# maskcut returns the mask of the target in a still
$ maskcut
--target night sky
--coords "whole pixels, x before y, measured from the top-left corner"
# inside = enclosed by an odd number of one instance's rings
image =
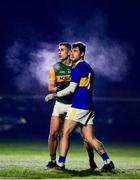
[[[1,128],[0,135],[3,137],[44,137],[48,137],[49,129],[49,125],[51,114],[53,107],[53,102],[46,104],[43,99],[47,92],[47,88],[48,72],[50,65],[58,61],[57,52],[57,47],[58,43],[65,41],[72,43],[76,41],[83,41],[87,46],[86,56],[85,58],[94,69],[95,73],[94,95],[95,99],[96,114],[97,136],[102,139],[125,140],[139,141],[140,137],[140,133],[139,129],[140,123],[139,116],[140,118],[140,73],[139,69],[140,65],[140,1],[132,0],[56,0],[1,0],[0,3],[0,106]],[[42,98],[34,98],[29,95],[41,95]],[[12,129],[7,130],[7,127]]]
[[[34,92],[28,85],[21,91],[22,87],[17,86],[17,82],[15,83],[17,79],[20,81],[20,72],[24,70],[24,74],[30,62],[29,54],[33,51],[35,52],[43,46],[42,43],[47,43],[55,46],[53,50],[56,50],[56,45],[62,41],[68,41],[73,42],[79,40],[83,41],[86,43],[90,44],[92,38],[97,38],[100,44],[108,45],[110,48],[113,43],[119,44],[122,52],[126,52],[127,60],[125,63],[127,69],[124,77],[117,81],[117,76],[122,74],[118,69],[114,80],[110,80],[111,74],[106,76],[102,73],[100,74],[96,73],[95,89],[97,96],[134,97],[140,97],[140,73],[139,69],[140,63],[139,59],[140,57],[139,53],[140,43],[140,2],[135,0],[131,1],[123,0],[73,0],[70,1],[62,0],[55,1],[51,0],[36,0],[38,1],[28,0],[21,1],[15,0],[10,1],[4,0],[0,2],[0,76],[0,93],[4,94],[9,93],[30,93],[31,91],[36,94],[38,93],[44,93],[45,87],[40,84],[33,76],[28,79],[27,83],[28,83],[33,82],[33,86]],[[10,59],[11,55],[7,58],[7,54],[9,51],[16,43],[21,46],[18,54],[17,63],[18,65],[18,61],[22,62],[21,66],[15,67],[19,70],[15,70],[13,66],[9,66],[9,61],[6,59]],[[116,59],[115,59],[121,66],[120,55],[116,52],[114,55]],[[111,70],[111,66],[109,62],[109,67]],[[28,77],[30,75],[27,70]],[[22,76],[23,78],[23,71]]]

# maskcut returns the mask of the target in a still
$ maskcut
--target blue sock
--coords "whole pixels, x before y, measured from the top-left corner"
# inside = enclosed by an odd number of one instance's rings
[[[108,157],[107,153],[103,153],[101,156],[103,160],[103,161],[107,161],[109,159],[109,155]]]
[[[64,163],[65,161],[65,157],[60,155],[59,158],[58,162],[60,163]]]

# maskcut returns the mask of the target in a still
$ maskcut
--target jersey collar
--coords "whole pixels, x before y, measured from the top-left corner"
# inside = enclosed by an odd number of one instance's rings
[[[84,60],[80,60],[76,62],[75,65],[76,66],[81,62],[85,61]]]

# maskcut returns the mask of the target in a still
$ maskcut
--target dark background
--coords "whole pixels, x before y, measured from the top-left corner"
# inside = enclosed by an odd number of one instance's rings
[[[139,129],[140,123],[140,73],[139,69],[140,65],[140,57],[139,53],[140,45],[140,2],[135,0],[131,1],[122,0],[73,0],[69,1],[63,0],[58,1],[48,0],[36,0],[38,1],[28,0],[21,1],[16,0],[8,1],[0,1],[0,137],[5,138],[30,138],[48,138],[49,125],[53,103],[45,104],[43,100],[44,95],[47,93],[47,88],[42,86],[32,77],[33,88],[24,91],[20,91],[13,82],[13,78],[17,76],[20,71],[16,72],[7,66],[6,53],[8,48],[11,47],[16,39],[20,39],[24,40],[24,48],[28,51],[32,48],[37,49],[38,42],[57,43],[67,40],[63,34],[66,25],[70,28],[77,21],[77,25],[74,33],[74,37],[81,33],[82,40],[88,38],[89,34],[91,31],[84,26],[86,22],[97,14],[101,14],[105,17],[107,26],[103,32],[101,28],[97,36],[101,39],[106,36],[119,42],[124,42],[128,43],[133,51],[132,55],[128,59],[130,63],[129,70],[125,79],[118,82],[109,80],[103,76],[96,74],[95,89],[95,96],[94,96],[97,113],[95,122],[96,128],[96,136],[102,139],[116,141],[140,141],[140,133]],[[31,60],[26,57],[26,52],[22,56],[23,62],[27,62]],[[90,29],[95,28],[91,23]],[[90,34],[96,36],[95,32]],[[78,136],[76,132],[74,136]]]

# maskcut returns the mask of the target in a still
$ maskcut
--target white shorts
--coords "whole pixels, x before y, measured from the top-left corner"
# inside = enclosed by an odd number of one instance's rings
[[[65,119],[68,109],[69,108],[71,107],[71,104],[67,104],[61,103],[57,101],[56,101],[54,106],[52,116],[57,116],[63,119]]]
[[[72,120],[78,122],[83,125],[91,124],[92,126],[93,122],[93,121],[95,117],[95,111],[87,110],[79,109],[71,107],[68,109],[68,111],[66,117],[66,119]]]

